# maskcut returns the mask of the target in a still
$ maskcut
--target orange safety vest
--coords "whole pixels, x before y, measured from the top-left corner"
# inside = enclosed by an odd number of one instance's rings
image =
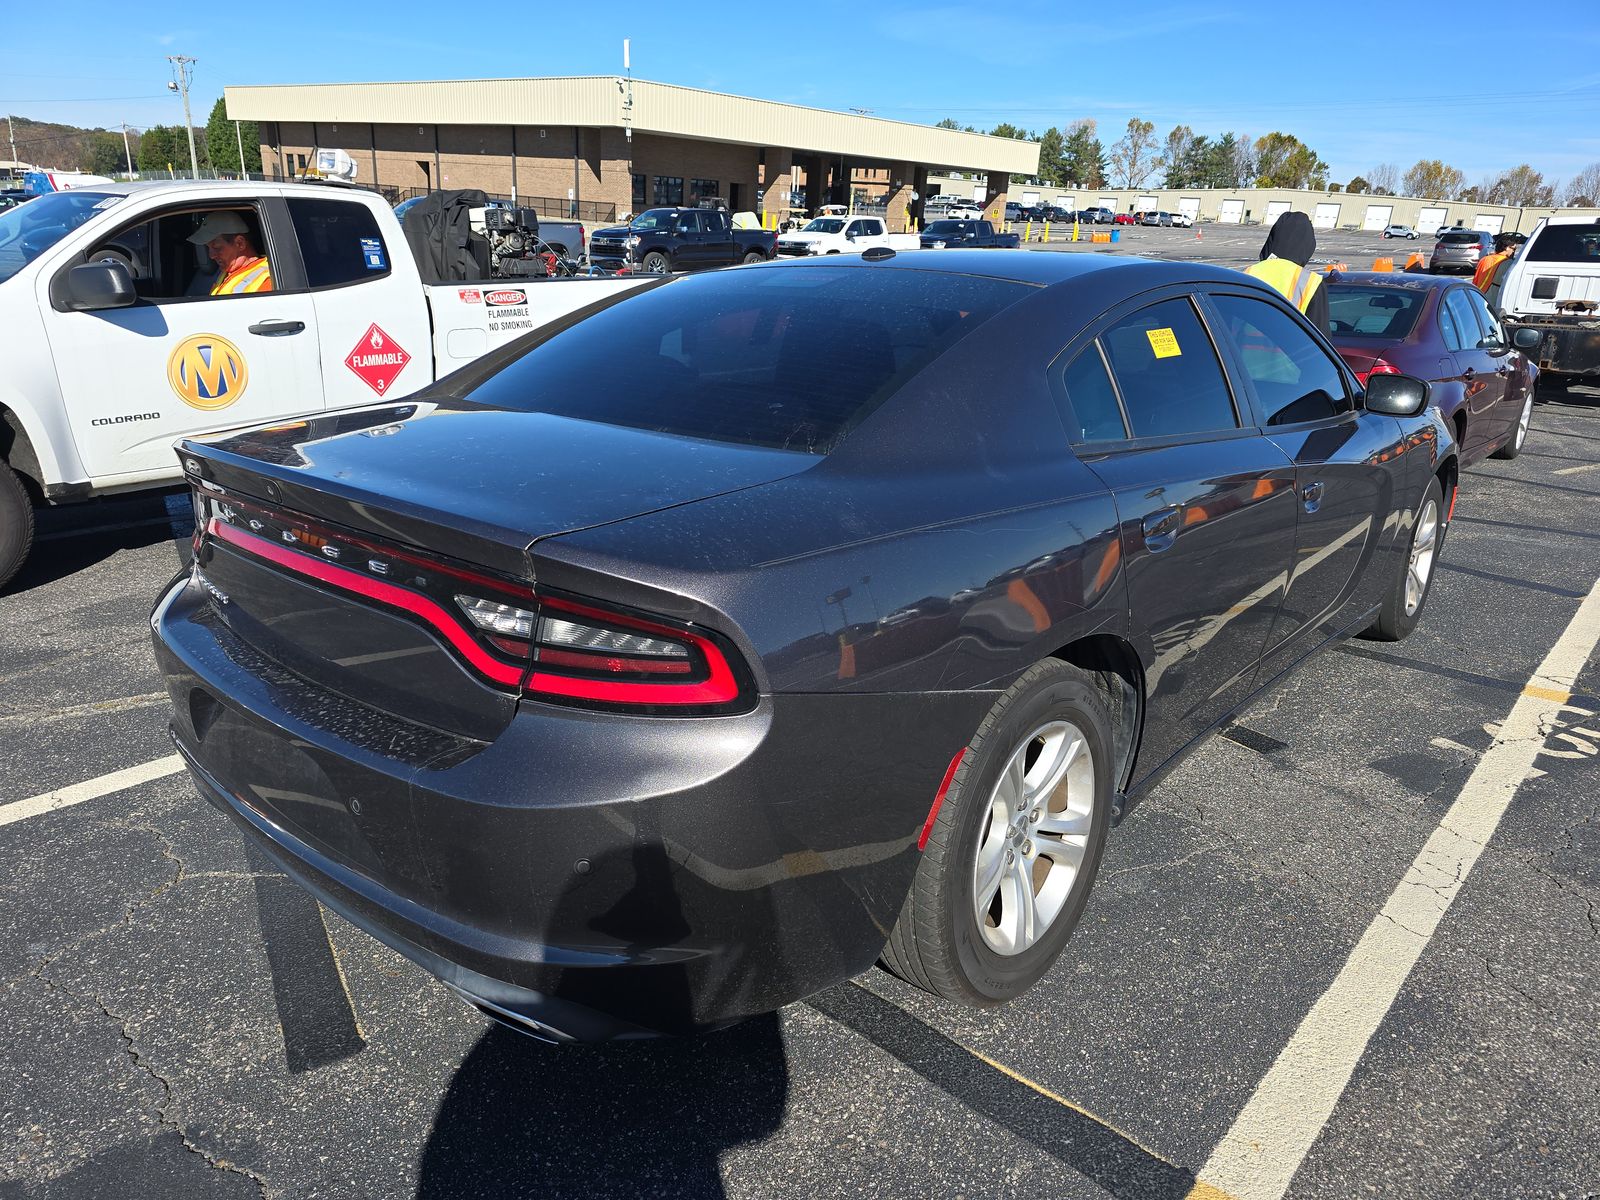
[[[1473,285],[1483,292],[1487,293],[1498,266],[1510,256],[1507,252],[1496,252],[1483,257],[1477,267],[1474,276]]]
[[[247,260],[224,276],[215,284],[211,292],[212,296],[245,294],[273,291],[273,285],[268,260],[263,256]]]
[[[1303,267],[1289,260],[1274,256],[1258,262],[1245,269],[1246,273],[1266,283],[1282,294],[1303,313],[1307,311],[1309,303],[1321,283],[1321,276],[1307,267]]]

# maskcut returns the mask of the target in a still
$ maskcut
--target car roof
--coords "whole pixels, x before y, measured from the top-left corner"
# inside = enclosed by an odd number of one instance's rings
[[[949,249],[938,251],[913,250],[869,259],[853,256],[785,260],[753,265],[746,270],[789,269],[811,269],[831,266],[866,269],[928,270],[1048,286],[1111,272],[1128,282],[1151,288],[1173,283],[1253,283],[1252,278],[1234,269],[1195,262],[1157,260],[1125,255],[1056,253],[1014,249]]]

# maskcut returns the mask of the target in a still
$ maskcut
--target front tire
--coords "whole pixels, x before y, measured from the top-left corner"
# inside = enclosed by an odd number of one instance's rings
[[[1361,635],[1372,640],[1392,642],[1402,640],[1413,631],[1420,619],[1434,578],[1438,554],[1446,529],[1443,517],[1442,487],[1436,477],[1430,480],[1416,512],[1406,557],[1401,563],[1377,618]]]
[[[1016,998],[1041,978],[1060,955],[1081,915],[1104,852],[1112,801],[1111,719],[1101,692],[1084,673],[1058,660],[1047,659],[1031,667],[996,701],[968,747],[934,823],[913,884],[883,953],[884,964],[902,979],[932,994],[974,1006],[990,1006]]]
[[[7,464],[0,462],[0,587],[4,587],[18,571],[26,560],[32,545],[34,529],[34,518],[32,502],[20,478]]]
[[[671,261],[667,254],[661,251],[651,251],[645,255],[641,265],[645,272],[656,274],[666,274],[671,272]]]
[[[1531,387],[1519,413],[1517,421],[1507,442],[1493,453],[1492,458],[1504,460],[1514,460],[1521,452],[1525,443],[1530,424],[1533,405],[1533,395]]]

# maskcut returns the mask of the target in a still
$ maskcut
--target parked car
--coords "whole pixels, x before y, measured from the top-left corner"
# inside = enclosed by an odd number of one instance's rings
[[[1115,214],[1108,208],[1096,206],[1083,210],[1082,219],[1087,222],[1098,224],[1113,224]]]
[[[633,218],[627,225],[596,230],[589,240],[589,259],[602,267],[636,266],[647,273],[695,270],[768,260],[776,256],[777,235],[774,231],[733,228],[728,212],[720,210],[678,207],[649,209]]]
[[[1556,215],[1540,219],[1529,239],[1517,249],[1514,257],[1500,267],[1488,289],[1488,303],[1500,311],[1517,338],[1526,329],[1540,338],[1534,353],[1548,382],[1557,387],[1600,380],[1600,266],[1600,224],[1586,216]]]
[[[1492,234],[1477,230],[1453,229],[1439,233],[1430,261],[1430,270],[1436,273],[1456,273],[1473,274],[1481,258],[1492,251]]]
[[[1021,236],[1016,233],[997,233],[987,220],[942,220],[930,224],[920,235],[920,246],[925,249],[965,248],[1017,248]]]
[[[809,256],[859,252],[875,247],[887,247],[895,249],[917,249],[922,243],[915,233],[890,234],[883,216],[819,216],[797,231],[780,235],[777,242],[777,253],[786,256]]]
[[[970,201],[960,201],[949,206],[944,213],[945,217],[951,219],[980,219],[983,215],[983,207],[974,202]]]
[[[1431,381],[1432,400],[1453,432],[1464,467],[1489,456],[1510,460],[1520,453],[1528,432],[1539,369],[1524,353],[1539,346],[1539,334],[1527,330],[1508,334],[1476,287],[1455,277],[1388,273],[1342,273],[1327,283],[1331,341],[1362,383],[1384,373],[1408,374]]]
[[[1170,214],[1171,224],[1176,227],[1180,227],[1189,228],[1193,226],[1193,218],[1189,213],[1180,211]]]
[[[1147,226],[1172,226],[1172,219],[1170,213],[1159,211],[1148,211],[1138,215],[1140,224]]]
[[[1398,238],[1415,239],[1418,235],[1414,229],[1404,224],[1391,224],[1384,229],[1382,234],[1383,238]]]
[[[1113,220],[1115,224],[1131,225],[1136,223],[1142,214],[1132,213],[1120,213],[1115,215]]]
[[[884,962],[910,984],[982,1006],[1018,997],[1051,967],[1080,917],[1112,827],[1189,748],[1316,649],[1354,631],[1403,638],[1421,618],[1456,484],[1456,451],[1420,380],[1380,375],[1362,391],[1328,344],[1273,291],[1227,268],[1082,255],[952,251],[783,263],[663,279],[404,402],[185,441],[178,449],[199,512],[193,564],[162,593],[151,619],[176,744],[200,792],[318,899],[499,1020],[548,1038],[600,1039],[703,1029],[776,1008]],[[1262,371],[1239,348],[1246,342],[1275,356]]]

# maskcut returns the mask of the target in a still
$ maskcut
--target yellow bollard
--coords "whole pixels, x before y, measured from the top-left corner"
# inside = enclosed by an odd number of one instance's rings
[[[1075,243],[1080,240],[1080,228],[1079,221],[1075,218],[1073,226],[1073,231],[1071,237],[1071,241]]]
[[[1048,244],[1050,240],[1050,223],[1047,219],[1044,223],[1041,241]]]
[[[1025,245],[1032,240],[1031,227],[1032,229],[1031,219],[1026,222],[1022,240]]]

